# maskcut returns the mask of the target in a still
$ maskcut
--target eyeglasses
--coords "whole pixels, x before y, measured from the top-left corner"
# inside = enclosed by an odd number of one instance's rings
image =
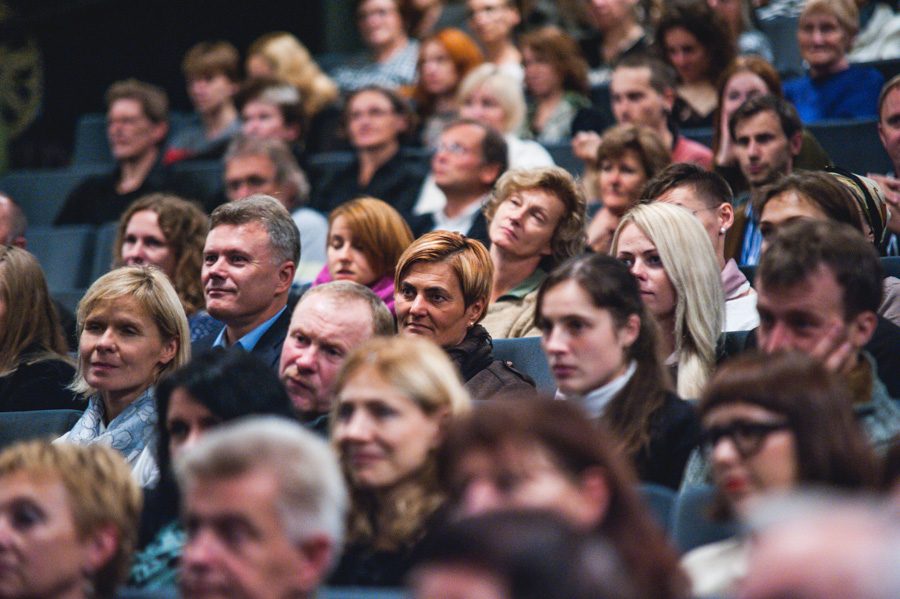
[[[715,426],[706,429],[703,434],[702,449],[706,455],[710,455],[719,443],[726,437],[731,441],[740,456],[744,459],[751,457],[760,451],[767,437],[774,432],[791,428],[788,422],[756,422],[741,420],[737,420],[725,425]]]
[[[439,142],[435,148],[435,153],[440,152],[446,152],[450,154],[458,156],[468,154],[471,150],[458,143],[451,143]]]

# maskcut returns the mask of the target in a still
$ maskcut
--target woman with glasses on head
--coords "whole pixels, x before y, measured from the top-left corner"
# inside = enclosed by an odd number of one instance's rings
[[[704,430],[704,453],[711,466],[717,494],[716,515],[723,519],[742,517],[763,497],[777,493],[785,493],[802,486],[822,486],[856,490],[874,487],[878,481],[876,461],[855,419],[852,398],[844,382],[808,356],[797,354],[762,355],[754,353],[740,356],[724,365],[712,379],[701,401],[699,408]],[[727,595],[735,589],[744,571],[748,539],[739,537],[694,549],[683,558],[683,565],[691,578],[694,595]]]

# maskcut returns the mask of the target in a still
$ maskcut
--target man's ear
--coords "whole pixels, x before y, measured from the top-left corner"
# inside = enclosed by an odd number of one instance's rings
[[[292,285],[296,270],[296,264],[289,260],[285,260],[280,266],[278,272],[278,283],[275,290],[275,295],[279,295],[288,291]]]
[[[871,311],[865,311],[854,316],[848,324],[848,336],[851,343],[856,349],[862,349],[869,341],[872,337],[878,324],[878,318],[876,313]]]
[[[82,555],[83,563],[82,567],[86,572],[95,573],[111,560],[118,549],[120,541],[118,532],[114,525],[110,524],[106,524],[90,534],[83,542],[83,548]]]
[[[331,540],[325,534],[319,534],[303,541],[297,549],[300,558],[295,573],[296,583],[304,596],[310,596],[323,581],[332,562],[334,550]]]
[[[720,229],[724,228],[727,232],[731,228],[734,223],[734,207],[729,203],[724,201],[717,209],[717,215],[719,222]]]
[[[500,171],[501,166],[498,164],[482,164],[479,168],[479,181],[486,186],[492,186],[502,173]]]

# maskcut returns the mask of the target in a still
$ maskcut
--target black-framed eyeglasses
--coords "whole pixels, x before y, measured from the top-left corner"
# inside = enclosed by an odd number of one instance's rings
[[[740,456],[745,459],[751,457],[760,451],[767,437],[774,432],[791,428],[787,421],[775,422],[758,422],[742,420],[737,420],[725,425],[708,427],[703,434],[702,449],[708,456],[722,440],[727,437],[733,444]]]

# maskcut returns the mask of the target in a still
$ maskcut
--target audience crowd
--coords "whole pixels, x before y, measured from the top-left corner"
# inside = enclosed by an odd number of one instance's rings
[[[314,597],[321,586],[406,589],[416,599],[831,597],[886,599],[900,597],[900,226],[900,21],[895,3],[872,0],[676,0],[569,0],[553,3],[504,0],[353,0],[363,52],[321,62],[289,31],[266,32],[242,53],[227,40],[198,41],[180,64],[194,113],[185,124],[170,115],[167,91],[133,78],[113,83],[105,93],[110,171],[87,177],[70,192],[53,221],[57,227],[112,225],[112,245],[95,258],[112,267],[81,294],[72,316],[29,248],[24,206],[0,190],[0,597]],[[823,120],[873,118],[890,167],[852,173],[825,152],[808,128]],[[214,163],[218,184],[200,189],[185,168]],[[803,74],[777,61],[786,46],[803,58]],[[695,140],[697,127],[707,127],[711,148]],[[894,65],[888,74],[861,60]]]

